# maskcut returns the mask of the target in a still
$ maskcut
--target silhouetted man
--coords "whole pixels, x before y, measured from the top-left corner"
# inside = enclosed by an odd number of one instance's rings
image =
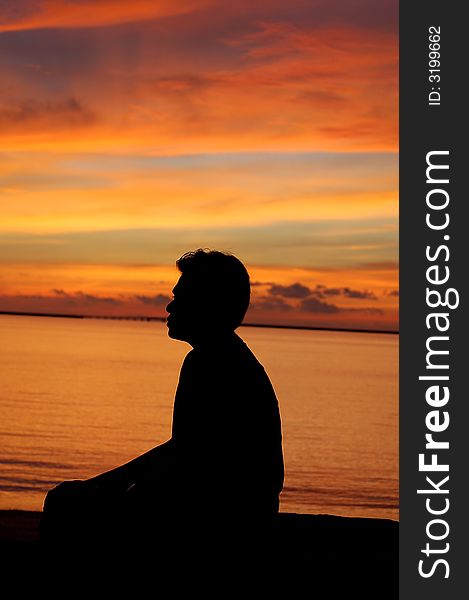
[[[171,439],[123,466],[83,482],[66,482],[49,492],[45,502],[42,529],[43,538],[52,542],[73,537],[121,539],[135,539],[147,535],[162,535],[165,542],[179,535],[211,536],[220,542],[224,539],[241,539],[252,531],[260,532],[278,510],[284,475],[280,416],[277,399],[265,370],[235,331],[242,321],[250,301],[249,275],[241,262],[232,255],[200,249],[182,256],[176,263],[182,275],[173,290],[173,300],[167,305],[167,327],[170,338],[187,342],[193,347],[183,362],[175,398]]]

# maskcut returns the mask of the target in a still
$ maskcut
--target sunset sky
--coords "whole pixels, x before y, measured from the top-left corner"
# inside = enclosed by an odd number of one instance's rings
[[[260,2],[241,0],[17,0],[0,3],[0,310],[71,313],[95,315],[163,315],[178,274],[174,262],[185,251],[204,246],[232,252],[247,264],[253,284],[253,299],[247,322],[397,330],[398,286],[398,93],[397,0],[267,0]]]

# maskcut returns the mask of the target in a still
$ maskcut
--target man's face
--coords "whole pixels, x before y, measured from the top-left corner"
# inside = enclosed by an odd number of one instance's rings
[[[197,337],[203,321],[202,308],[200,293],[194,283],[188,277],[182,274],[173,290],[173,300],[167,305],[166,310],[169,314],[167,320],[168,334],[170,338],[191,342]]]

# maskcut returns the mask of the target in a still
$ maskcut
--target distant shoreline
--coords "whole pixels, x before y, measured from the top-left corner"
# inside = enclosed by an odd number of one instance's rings
[[[0,311],[0,315],[13,316],[45,317],[58,318],[85,319],[114,320],[126,321],[159,322],[166,322],[166,317],[134,316],[109,316],[68,314],[58,313],[23,312],[15,311]],[[266,328],[293,330],[324,331],[336,332],[357,333],[385,334],[398,335],[399,330],[381,330],[322,327],[294,325],[281,325],[253,323],[242,323],[241,327]]]

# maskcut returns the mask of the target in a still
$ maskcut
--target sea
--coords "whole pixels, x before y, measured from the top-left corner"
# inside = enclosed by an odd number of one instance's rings
[[[123,320],[77,319],[0,315],[0,509],[41,510],[46,492],[63,480],[88,478],[115,467],[169,439],[171,432],[172,406],[181,363],[191,346],[168,338],[165,323]],[[279,510],[289,512],[398,519],[398,336],[389,334],[267,328],[239,327],[238,332],[264,366],[276,390],[281,412],[286,475]]]

